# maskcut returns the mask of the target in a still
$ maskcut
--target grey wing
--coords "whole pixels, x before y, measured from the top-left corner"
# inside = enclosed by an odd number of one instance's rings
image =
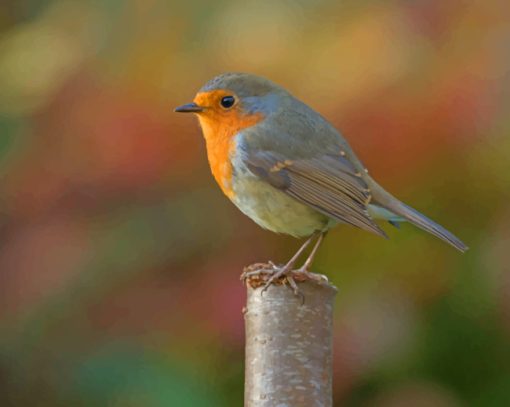
[[[367,211],[367,206],[371,198],[370,192],[365,182],[356,171],[353,165],[346,157],[339,155],[325,154],[318,157],[290,160],[286,159],[279,153],[267,151],[247,153],[243,161],[250,171],[273,186],[299,201],[336,220],[356,226],[382,236],[387,237],[385,233],[371,218]]]

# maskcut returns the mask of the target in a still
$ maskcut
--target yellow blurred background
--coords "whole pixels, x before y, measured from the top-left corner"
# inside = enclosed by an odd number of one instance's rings
[[[506,0],[383,1],[246,1],[82,0],[78,1],[18,0],[2,2],[0,17],[0,406],[145,406],[240,406],[243,392],[243,306],[246,293],[238,278],[244,265],[269,258],[282,263],[300,242],[261,230],[224,198],[209,172],[202,138],[195,119],[172,113],[173,107],[190,101],[203,82],[224,71],[249,71],[272,79],[321,112],[340,129],[377,180],[397,196],[454,232],[472,248],[464,255],[407,224],[399,230],[384,226],[392,239],[387,241],[347,226],[332,231],[319,252],[314,271],[326,273],[339,288],[335,314],[335,406],[510,406],[510,45],[510,6]]]

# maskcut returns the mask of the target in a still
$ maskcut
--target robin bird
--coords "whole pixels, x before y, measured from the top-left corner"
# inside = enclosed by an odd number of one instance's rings
[[[271,267],[255,271],[270,274],[265,289],[277,278],[285,277],[296,290],[295,278],[316,280],[318,275],[310,272],[312,261],[327,231],[338,224],[349,224],[385,237],[385,233],[373,219],[383,219],[398,227],[400,222],[407,221],[443,240],[462,252],[467,251],[467,246],[449,231],[391,195],[374,180],[341,134],[321,115],[293,96],[282,87],[264,78],[244,73],[225,73],[212,79],[201,88],[192,102],[176,108],[175,112],[193,113],[197,115],[206,143],[208,159],[214,177],[225,195],[245,214],[265,229],[299,238],[309,237],[291,259],[283,267],[270,263]],[[301,268],[294,269],[297,260],[315,237],[317,241]]]

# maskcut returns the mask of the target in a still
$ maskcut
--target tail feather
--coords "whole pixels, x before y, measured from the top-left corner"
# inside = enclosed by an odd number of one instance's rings
[[[460,251],[464,252],[469,249],[462,241],[450,232],[421,213],[400,201],[377,185],[375,189],[373,197],[377,204],[402,217],[411,223],[448,243]]]

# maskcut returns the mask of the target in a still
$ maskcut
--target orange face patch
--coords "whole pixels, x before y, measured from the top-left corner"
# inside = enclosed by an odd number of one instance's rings
[[[220,104],[221,99],[225,96],[232,96],[232,93],[224,90],[214,90],[216,91],[198,93],[194,100],[196,104],[204,108],[203,112],[198,113],[199,120],[206,142],[208,158],[212,173],[223,192],[231,199],[234,193],[232,189],[232,168],[230,157],[234,147],[234,137],[240,131],[256,124],[263,119],[262,114],[247,115],[242,112],[237,102],[234,106],[229,109],[222,108]]]

